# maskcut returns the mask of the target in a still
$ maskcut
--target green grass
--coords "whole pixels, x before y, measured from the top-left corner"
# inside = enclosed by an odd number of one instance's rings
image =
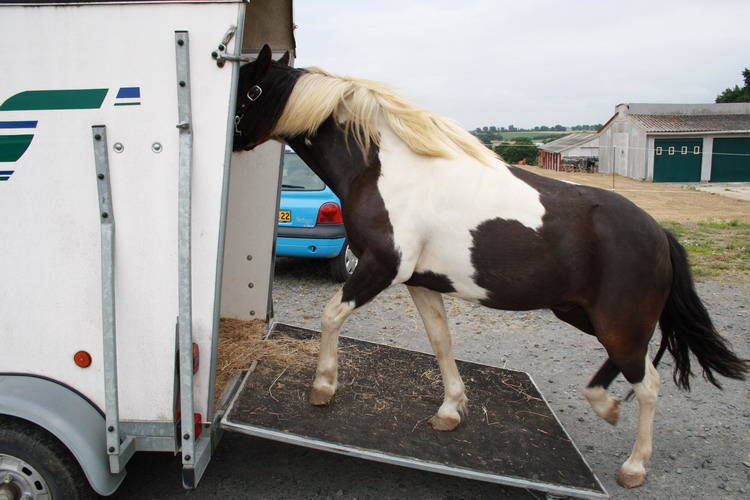
[[[729,221],[710,221],[693,224],[681,224],[673,222],[665,222],[660,225],[666,229],[670,230],[678,239],[686,250],[690,259],[693,275],[697,278],[715,278],[745,281],[750,280],[750,225],[736,220]]]

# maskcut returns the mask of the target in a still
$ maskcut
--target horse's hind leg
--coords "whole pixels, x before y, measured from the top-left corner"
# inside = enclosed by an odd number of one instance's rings
[[[595,414],[612,425],[616,424],[620,414],[619,406],[621,399],[610,395],[607,390],[608,386],[620,372],[613,362],[608,358],[591,380],[584,391],[584,395],[591,406]]]
[[[636,441],[630,456],[621,468],[617,481],[622,487],[631,488],[639,486],[644,482],[646,474],[645,465],[652,453],[653,425],[660,383],[660,376],[650,360],[646,356],[645,363],[645,374],[641,382],[631,384],[639,403],[639,421]]]
[[[620,414],[620,399],[609,394],[607,388],[620,372],[611,360],[607,359],[594,376],[584,390],[584,395],[595,413],[597,415],[612,425],[616,424]],[[560,319],[591,335],[597,335],[586,311],[577,304],[563,308],[553,307],[552,312]]]
[[[467,402],[464,385],[459,374],[452,352],[450,333],[448,329],[442,295],[437,292],[420,287],[407,286],[422,319],[440,368],[444,386],[444,400],[437,413],[427,422],[436,430],[443,431],[453,431],[459,424]]]

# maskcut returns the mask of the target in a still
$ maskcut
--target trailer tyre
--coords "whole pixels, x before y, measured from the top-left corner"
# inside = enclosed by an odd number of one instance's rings
[[[77,461],[66,447],[52,435],[39,427],[23,420],[0,416],[0,499],[93,499],[95,495]]]

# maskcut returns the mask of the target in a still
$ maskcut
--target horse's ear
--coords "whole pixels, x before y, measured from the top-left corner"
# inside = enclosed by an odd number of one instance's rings
[[[284,55],[278,60],[279,63],[285,66],[289,66],[290,58],[290,52],[286,51]]]
[[[271,48],[266,43],[261,50],[255,62],[255,67],[254,76],[256,80],[260,78],[265,75],[268,71],[270,67],[272,56]]]

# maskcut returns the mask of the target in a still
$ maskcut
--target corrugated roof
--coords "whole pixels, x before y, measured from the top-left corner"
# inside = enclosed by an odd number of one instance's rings
[[[590,141],[598,137],[598,133],[574,133],[546,144],[539,148],[545,151],[555,153],[559,153]]]
[[[750,115],[731,114],[717,115],[635,115],[626,115],[646,131],[651,133],[664,132],[702,132],[725,131],[745,131],[750,130]]]

